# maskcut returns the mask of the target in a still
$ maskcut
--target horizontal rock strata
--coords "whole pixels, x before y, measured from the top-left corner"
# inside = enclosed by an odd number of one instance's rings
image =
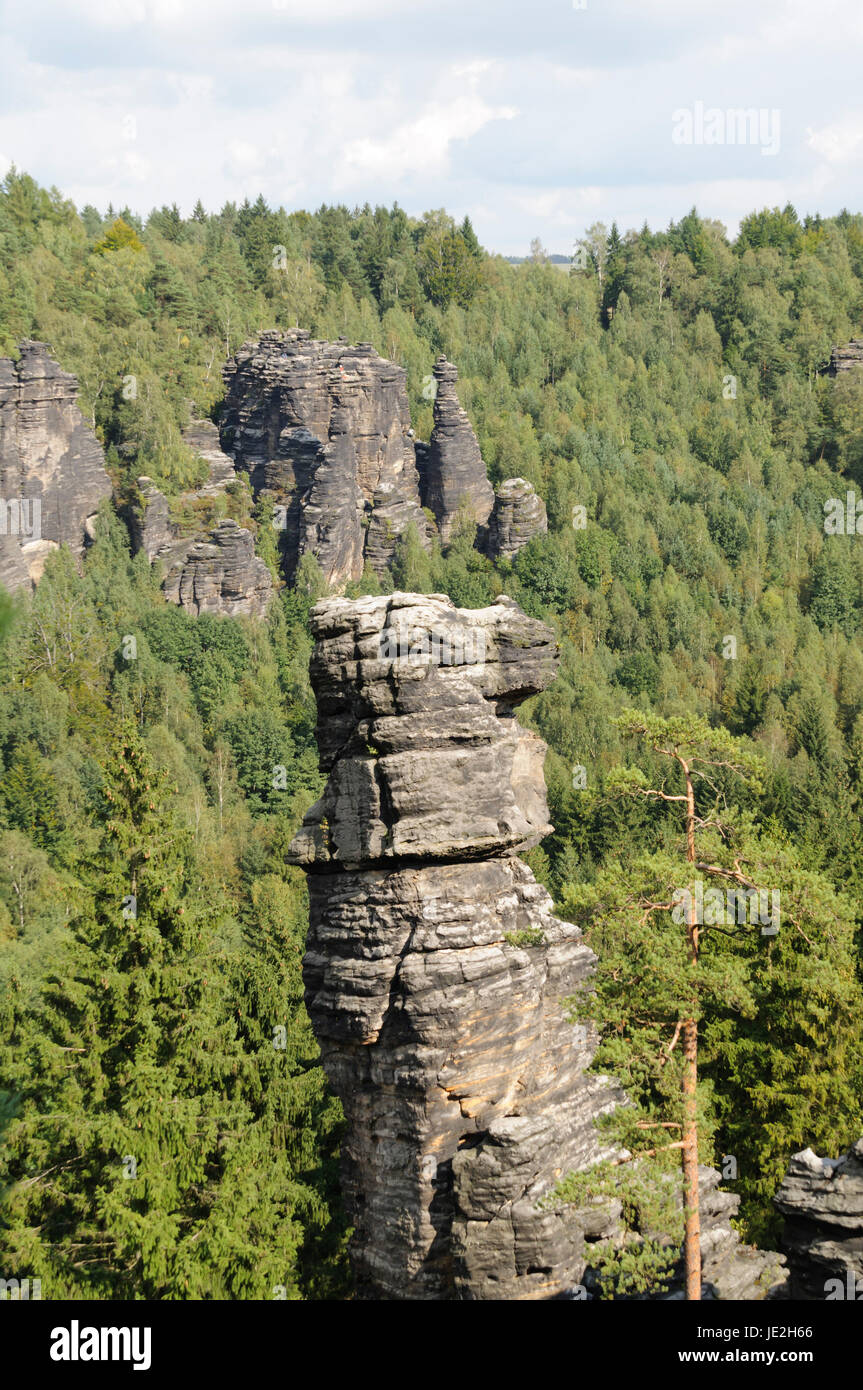
[[[863,1299],[863,1142],[862,1138],[838,1159],[820,1158],[809,1148],[793,1156],[787,1174],[773,1201],[785,1220],[781,1244],[788,1257],[790,1276],[790,1297],[798,1299]]]
[[[845,346],[837,346],[833,348],[829,364],[827,368],[827,375],[835,377],[843,373],[863,365],[863,338],[851,339]]]
[[[307,1004],[328,1076],[345,1109],[349,1128],[343,1148],[343,1190],[355,1232],[352,1254],[360,1296],[399,1299],[559,1298],[579,1282],[587,1264],[586,1239],[599,1217],[563,1205],[537,1206],[564,1173],[607,1157],[594,1122],[620,1098],[603,1078],[585,1073],[596,1049],[588,1028],[567,1023],[561,1003],[588,979],[594,959],[574,926],[555,920],[550,898],[515,852],[535,844],[548,831],[541,740],[518,725],[512,707],[550,682],[558,660],[553,634],[506,599],[485,610],[457,610],[447,597],[397,594],[382,598],[323,600],[312,611],[315,650],[311,670],[318,706],[321,765],[330,780],[292,845],[291,858],[309,871],[310,931],[304,967]]]
[[[423,470],[423,503],[434,513],[442,541],[448,542],[460,520],[476,522],[481,531],[481,540],[494,504],[494,494],[474,431],[456,393],[457,368],[443,356],[439,356],[433,370],[436,387],[433,410],[434,425]]]
[[[545,504],[536,492],[532,484],[521,478],[511,478],[498,485],[495,491],[494,507],[489,519],[487,547],[488,553],[492,559],[512,559],[534,536],[547,533],[548,525]]]
[[[254,555],[254,540],[252,534],[232,520],[224,519],[211,531],[209,541],[195,541],[189,546],[184,544],[182,555],[175,560],[165,579],[164,588],[165,597],[196,615],[203,612],[231,616],[264,616],[272,591],[272,578],[266,563]]]
[[[224,368],[227,395],[221,425],[221,443],[250,478],[254,493],[270,495],[283,520],[285,561],[289,579],[303,553],[315,555],[329,584],[340,585],[360,578],[367,560],[380,574],[391,557],[399,536],[412,521],[425,543],[429,529],[421,507],[404,369],[380,357],[369,343],[351,347],[345,340],[329,343],[312,339],[305,330],[263,333],[257,341],[245,344]]]

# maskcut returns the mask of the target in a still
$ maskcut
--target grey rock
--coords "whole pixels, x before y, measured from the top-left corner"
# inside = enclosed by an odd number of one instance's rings
[[[421,507],[404,369],[380,357],[370,344],[329,343],[312,339],[305,330],[266,332],[244,346],[225,366],[226,398],[220,429],[222,446],[249,475],[254,495],[268,494],[284,516],[284,552],[287,576],[290,580],[303,553],[315,555],[329,584],[338,586],[361,577],[366,560],[381,574],[405,528],[413,522],[423,543],[429,545],[429,526]]]
[[[439,356],[433,370],[436,386],[433,410],[434,425],[427,454],[422,461],[423,504],[433,512],[442,541],[447,543],[460,519],[476,522],[480,529],[478,540],[482,542],[494,501],[494,495],[474,432],[456,394],[457,368],[443,356]]]
[[[232,460],[221,448],[218,427],[208,420],[193,419],[183,431],[183,439],[187,446],[207,463],[208,475],[206,482],[194,493],[199,497],[215,497],[225,490],[236,478],[236,472]]]
[[[826,375],[834,377],[860,366],[863,362],[863,339],[857,337],[844,346],[837,346],[832,349],[830,361],[826,369]]]
[[[821,1300],[829,1297],[863,1299],[863,1138],[837,1159],[820,1158],[809,1148],[792,1157],[788,1172],[773,1201],[785,1219],[781,1243],[789,1261],[791,1298]]]
[[[0,582],[9,590],[32,587],[41,575],[47,553],[64,544],[79,557],[92,534],[93,524],[101,499],[111,494],[111,484],[104,466],[104,453],[94,433],[85,423],[77,404],[78,378],[62,370],[45,343],[26,340],[19,345],[20,360],[0,359],[0,498],[4,504],[0,521]],[[36,507],[40,520],[35,527]]]
[[[560,1297],[581,1280],[589,1257],[585,1238],[615,1224],[620,1204],[580,1211],[562,1203],[540,1204],[563,1174],[611,1156],[594,1123],[623,1098],[607,1079],[585,1072],[596,1050],[591,1029],[568,1022],[561,1001],[588,981],[594,959],[576,927],[555,919],[550,897],[515,853],[548,831],[541,740],[518,726],[513,707],[552,681],[559,658],[552,632],[505,599],[484,610],[457,610],[448,598],[396,593],[382,598],[322,600],[313,611],[312,681],[318,701],[320,765],[330,776],[322,799],[308,814],[289,854],[309,872],[310,928],[304,965],[306,1002],[330,1081],[345,1109],[349,1129],[343,1147],[343,1193],[354,1229],[352,1255],[360,1296],[397,1299],[526,1299]]]
[[[548,525],[545,504],[536,492],[532,484],[521,478],[511,478],[498,485],[495,491],[494,507],[489,520],[487,546],[488,553],[492,559],[512,559],[534,536],[547,533]]]
[[[232,520],[224,519],[211,531],[209,541],[195,541],[188,547],[184,544],[182,555],[174,561],[164,583],[165,597],[196,615],[203,612],[232,616],[242,615],[260,617],[265,613],[272,591],[272,578],[265,562],[254,555],[254,541],[251,533]]]
[[[272,592],[272,578],[265,562],[255,556],[253,535],[234,520],[224,519],[213,528],[202,521],[191,534],[172,518],[169,500],[147,476],[136,480],[140,500],[128,517],[135,551],[143,551],[152,562],[160,562],[165,573],[164,590],[167,599],[196,613],[205,612],[226,615],[263,616]],[[194,420],[183,433],[184,441],[207,462],[208,476],[202,487],[183,493],[180,500],[188,507],[219,497],[237,478],[231,459],[221,450],[217,428],[209,421]]]

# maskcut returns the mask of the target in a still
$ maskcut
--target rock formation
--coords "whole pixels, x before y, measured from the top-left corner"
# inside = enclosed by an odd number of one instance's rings
[[[306,1002],[329,1079],[345,1110],[348,1128],[343,1147],[343,1193],[354,1232],[352,1256],[360,1297],[420,1300],[548,1299],[581,1296],[591,1284],[591,1246],[599,1239],[625,1240],[619,1200],[597,1200],[580,1209],[548,1198],[560,1177],[616,1155],[594,1123],[626,1098],[607,1078],[586,1071],[596,1052],[591,1029],[567,1020],[563,1003],[587,983],[595,960],[576,927],[554,918],[551,899],[518,855],[548,833],[542,739],[518,725],[513,707],[551,682],[559,660],[553,633],[505,596],[485,610],[460,610],[446,596],[397,594],[353,600],[326,598],[313,608],[311,678],[317,701],[320,763],[329,780],[291,845],[290,858],[309,874],[310,928],[303,968]],[[705,1297],[763,1299],[783,1284],[782,1258],[743,1246],[730,1224],[740,1199],[719,1189],[716,1169],[701,1168]]]
[[[232,519],[223,519],[212,529],[209,541],[199,540],[183,544],[181,555],[176,558],[165,579],[164,588],[165,597],[196,615],[203,612],[232,616],[264,616],[272,591],[272,578],[266,563],[254,555],[254,540],[250,531],[241,527]]]
[[[332,344],[315,340],[304,330],[263,333],[257,341],[245,344],[223,369],[227,392],[221,427],[221,441],[239,468],[248,472],[255,495],[270,495],[283,522],[286,570],[291,579],[301,554],[315,554],[330,585],[360,579],[366,560],[382,573],[406,525],[413,521],[425,542],[429,528],[421,507],[404,369],[380,357],[368,343],[350,347],[344,339]]]
[[[212,525],[212,507],[204,506],[201,515],[211,514],[209,521],[198,520],[190,529],[172,517],[169,500],[148,477],[138,478],[139,504],[132,509],[129,518],[134,547],[162,564],[165,574],[164,591],[167,599],[196,613],[263,616],[272,592],[272,578],[266,563],[255,555],[253,534],[233,520],[223,519]],[[194,421],[184,432],[184,440],[208,465],[208,478],[201,487],[182,495],[180,502],[193,513],[204,504],[217,500],[237,478],[233,464],[220,448],[217,428],[208,421]]]
[[[545,505],[534,489],[533,485],[524,479],[516,477],[503,481],[495,491],[494,506],[489,520],[487,546],[488,553],[494,561],[503,558],[511,560],[534,536],[547,533],[548,525]]]
[[[494,495],[473,429],[456,393],[457,369],[443,356],[439,356],[433,370],[436,387],[433,412],[434,423],[423,480],[423,502],[434,514],[442,541],[447,543],[458,520],[462,517],[476,522],[480,528],[480,542],[494,503]]]
[[[315,647],[310,670],[317,699],[321,767],[330,775],[323,797],[308,813],[290,855],[309,872],[311,925],[304,970],[307,1003],[330,1081],[345,1107],[349,1127],[343,1150],[343,1192],[355,1231],[353,1257],[360,1294],[373,1297],[419,1299],[545,1298],[564,1295],[586,1269],[585,1237],[608,1224],[609,1214],[535,1205],[561,1175],[607,1155],[593,1121],[616,1103],[617,1093],[600,1076],[584,1074],[595,1050],[588,1029],[566,1022],[560,1001],[588,978],[593,958],[576,928],[555,919],[550,898],[517,855],[548,832],[541,739],[518,726],[512,707],[550,682],[558,663],[553,633],[506,598],[483,610],[457,610],[447,597],[395,594],[380,598],[322,600],[312,612]]]
[[[0,583],[9,590],[32,586],[41,575],[46,554],[66,543],[75,555],[81,556],[101,499],[112,492],[101,447],[93,431],[86,425],[77,404],[78,378],[62,370],[45,344],[28,340],[20,343],[21,360],[0,359]]]
[[[826,369],[826,374],[835,377],[863,364],[863,338],[854,338],[847,345],[834,347],[832,351],[830,361]]]
[[[787,1174],[774,1200],[778,1210],[785,1217],[782,1244],[790,1263],[790,1298],[816,1300],[850,1298],[860,1300],[863,1296],[863,1139],[859,1139],[846,1154],[837,1159],[820,1158],[809,1148],[793,1156]]]

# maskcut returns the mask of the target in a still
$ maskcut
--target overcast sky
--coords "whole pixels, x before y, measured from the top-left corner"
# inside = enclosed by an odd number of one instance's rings
[[[0,163],[16,165],[82,204],[128,206],[144,215],[154,205],[175,202],[188,214],[198,197],[209,210],[262,193],[272,205],[312,209],[324,202],[401,204],[412,215],[437,207],[472,218],[483,245],[505,254],[525,254],[534,235],[552,252],[567,252],[591,221],[659,227],[696,205],[703,215],[721,219],[732,234],[746,211],[792,201],[800,214],[863,208],[863,10],[855,0],[509,0],[6,0],[0,6]],[[743,145],[726,113],[742,107],[761,112],[762,127]]]

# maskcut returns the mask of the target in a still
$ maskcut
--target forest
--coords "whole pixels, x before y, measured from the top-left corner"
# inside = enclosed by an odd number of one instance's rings
[[[191,411],[218,420],[222,363],[261,329],[300,326],[320,338],[367,342],[405,369],[416,436],[428,440],[433,415],[427,385],[437,354],[449,357],[493,483],[524,476],[546,501],[550,528],[509,562],[486,559],[468,526],[428,555],[409,529],[384,584],[481,608],[503,592],[553,628],[563,649],[559,678],[520,714],[550,745],[545,767],[553,834],[525,857],[564,917],[580,923],[600,959],[592,1005],[602,1042],[595,1066],[618,1077],[636,1102],[628,1125],[677,1124],[678,1058],[656,1060],[661,1028],[679,987],[681,934],[663,894],[686,881],[680,809],[658,791],[678,788],[662,746],[670,728],[711,754],[698,793],[698,858],[718,874],[782,894],[783,930],[707,933],[699,1012],[701,1160],[726,1169],[745,1238],[770,1246],[777,1234],[771,1199],[793,1154],[808,1145],[834,1157],[861,1135],[863,1107],[863,549],[855,527],[824,527],[840,500],[863,492],[863,371],[826,374],[832,348],[859,334],[863,315],[863,214],[800,218],[792,206],[752,212],[734,238],[693,209],[664,230],[574,229],[572,262],[554,264],[538,242],[520,265],[484,251],[469,220],[371,206],[286,212],[259,199],[212,212],[81,208],[13,168],[0,186],[0,355],[14,356],[21,339],[41,339],[79,380],[81,409],[103,444],[114,489],[82,567],[58,551],[32,596],[0,596],[0,1238],[5,1266],[41,1278],[51,1297],[90,1299],[344,1299],[351,1296],[346,1223],[338,1197],[339,1103],[329,1094],[304,1006],[301,966],[307,918],[305,875],[285,863],[285,849],[320,787],[309,674],[309,611],[326,586],[308,557],[290,587],[280,583],[265,620],[191,616],[164,601],[157,567],[132,552],[120,506],[143,473],[174,499],[201,477],[181,434]],[[252,516],[259,553],[276,571],[273,534],[263,505]],[[370,570],[348,595],[383,591]],[[138,637],[134,664],[120,656],[127,633]],[[118,912],[133,882],[136,910]]]

